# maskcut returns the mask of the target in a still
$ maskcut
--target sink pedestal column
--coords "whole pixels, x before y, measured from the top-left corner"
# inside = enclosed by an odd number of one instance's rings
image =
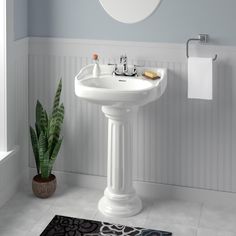
[[[127,217],[132,216],[140,212],[142,208],[142,204],[140,198],[137,196],[132,183],[132,142],[133,144],[132,135],[132,118],[134,114],[132,109],[109,107],[103,106],[102,109],[108,119],[108,157],[107,180],[107,187],[104,192],[104,196],[102,198],[99,202],[98,207],[99,209],[104,215],[112,217]]]

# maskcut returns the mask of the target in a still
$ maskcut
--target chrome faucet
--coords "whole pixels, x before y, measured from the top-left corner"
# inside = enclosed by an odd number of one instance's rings
[[[127,57],[126,55],[122,55],[120,58],[120,64],[122,64],[123,72],[123,74],[126,74],[128,72]]]
[[[127,60],[127,56],[126,55],[122,55],[120,58],[120,63],[122,67],[122,71],[119,71],[117,64],[110,64],[108,65],[113,65],[115,66],[114,70],[112,74],[116,76],[138,76],[137,70],[137,66],[135,64],[133,67],[133,71],[131,72],[129,72]]]

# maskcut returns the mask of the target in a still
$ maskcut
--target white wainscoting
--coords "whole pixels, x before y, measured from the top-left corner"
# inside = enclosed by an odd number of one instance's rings
[[[100,63],[117,62],[120,55],[126,53],[129,59],[129,63],[162,67],[168,68],[168,85],[165,93],[159,100],[141,108],[134,123],[134,180],[142,182],[156,183],[229,192],[236,192],[236,47],[219,47],[213,46],[191,47],[191,54],[207,56],[218,54],[218,59],[215,64],[213,96],[213,101],[187,100],[187,61],[185,55],[185,45],[106,41],[34,38],[30,38],[29,47],[29,121],[33,125],[35,104],[38,98],[49,109],[55,91],[57,83],[61,77],[63,81],[63,99],[66,111],[63,136],[64,140],[62,150],[56,163],[55,170],[97,176],[106,176],[106,166],[107,122],[99,106],[88,103],[77,98],[74,93],[74,77],[79,71],[81,67],[91,62],[91,54],[96,51],[101,57]],[[34,166],[31,148],[30,168]],[[202,74],[199,70],[199,80]]]
[[[28,145],[29,141],[28,136],[28,78],[28,39],[27,38],[13,42],[14,57],[11,65],[13,65],[11,69],[11,89],[12,93],[8,97],[10,106],[8,115],[10,114],[10,119],[8,119],[8,125],[11,126],[11,131],[10,133],[12,142],[16,145],[11,151],[7,153],[5,152],[0,153],[1,158],[0,165],[0,207],[16,192],[20,185],[23,181],[22,180],[27,177],[28,171]]]

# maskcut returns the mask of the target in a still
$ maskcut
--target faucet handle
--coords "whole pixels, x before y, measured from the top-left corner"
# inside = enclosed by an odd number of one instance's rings
[[[123,59],[126,63],[127,59],[127,58],[126,54],[122,55],[120,57],[120,63],[122,63]]]
[[[142,67],[141,65],[133,65],[133,70],[136,71],[137,71],[137,68]]]
[[[114,66],[114,68],[115,72],[118,68],[117,64],[116,63],[112,64],[114,63],[108,63],[108,66]]]
[[[136,76],[138,76],[137,67],[143,67],[139,65],[133,65],[133,74]]]
[[[114,75],[118,72],[118,68],[116,63],[112,64],[114,63],[108,63],[108,66],[114,66],[114,69],[112,73]]]

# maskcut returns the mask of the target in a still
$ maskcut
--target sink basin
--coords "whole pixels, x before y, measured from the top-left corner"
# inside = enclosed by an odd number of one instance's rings
[[[95,79],[92,74],[91,68],[86,69],[88,73],[83,73],[77,76],[75,80],[75,92],[78,97],[82,98],[94,103],[102,105],[110,106],[129,107],[136,106],[140,106],[148,103],[158,98],[164,92],[166,85],[166,69],[146,68],[139,68],[139,72],[140,76],[136,77],[118,76],[113,76],[112,71],[108,71],[111,66],[101,65],[101,75]],[[141,75],[143,70],[148,70],[157,71],[161,74],[161,78],[157,80],[152,80],[146,79]]]
[[[112,75],[114,67],[106,65],[100,65],[100,74],[96,77],[93,76],[93,65],[88,65],[81,70],[75,79],[75,92],[77,96],[90,102],[102,105],[102,111],[108,119],[108,138],[107,187],[104,192],[104,196],[100,200],[98,204],[98,208],[105,216],[112,217],[128,217],[138,214],[142,208],[142,204],[141,200],[135,192],[132,181],[132,135],[133,114],[138,111],[137,107],[144,105],[157,99],[164,93],[167,83],[167,74],[166,69],[158,68],[138,68],[138,77],[116,76]],[[159,80],[150,80],[143,77],[142,75],[145,70],[149,70],[157,72],[161,75]]]
[[[102,77],[98,79],[93,77],[89,78],[86,79],[81,82],[82,85],[87,87],[98,88],[103,89],[103,93],[105,90],[109,90],[111,89],[119,92],[126,91],[130,91],[128,92],[135,91],[140,91],[151,88],[152,87],[152,83],[146,80],[143,80],[134,78],[132,79],[124,77],[116,77],[106,76],[102,76]]]

